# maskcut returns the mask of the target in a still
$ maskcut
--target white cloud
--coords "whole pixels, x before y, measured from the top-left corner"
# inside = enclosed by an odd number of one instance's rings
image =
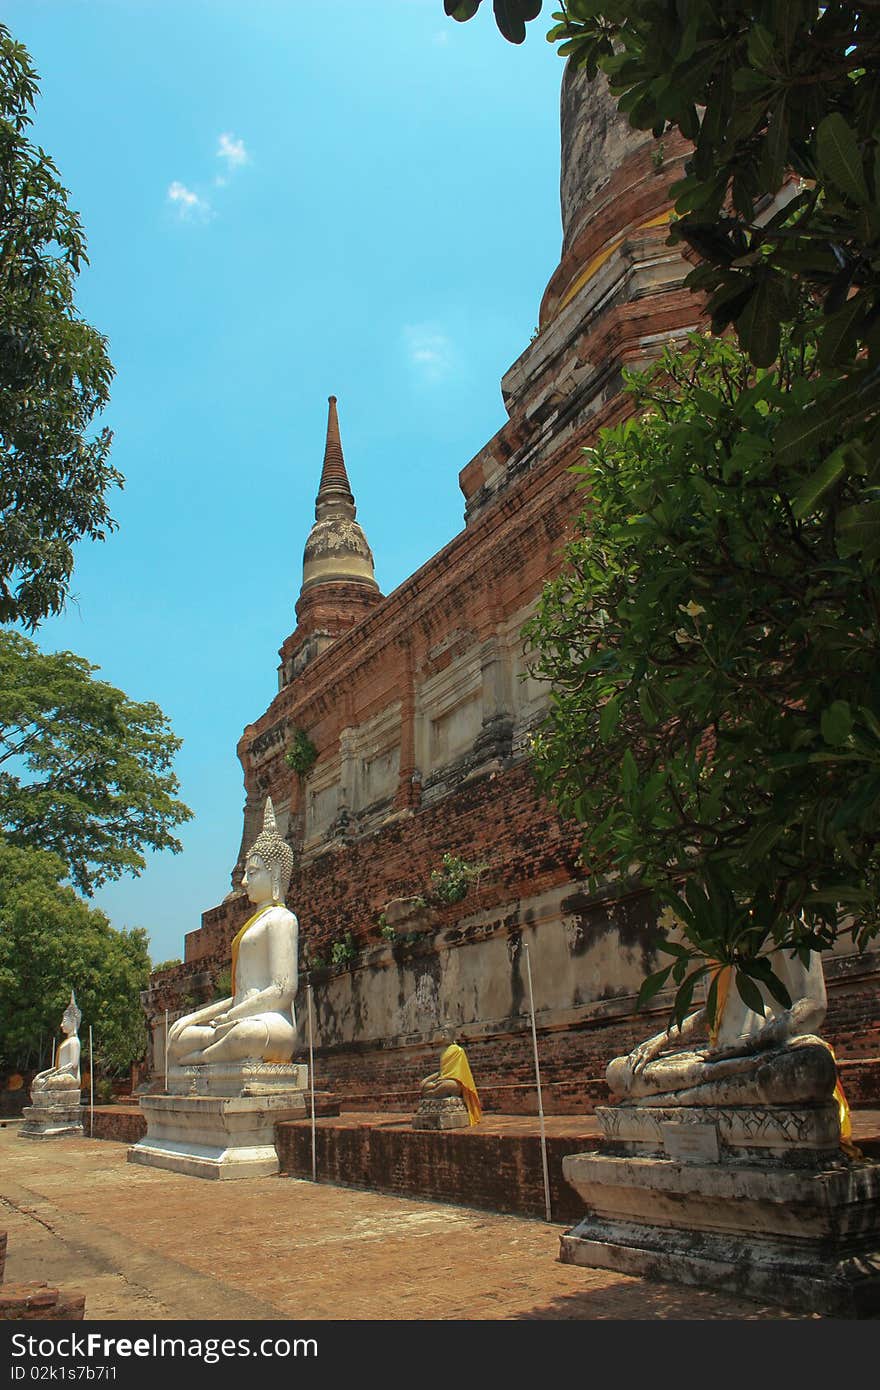
[[[169,186],[167,192],[167,198],[175,207],[181,219],[190,220],[196,217],[206,217],[210,212],[210,203],[179,181],[175,180]]]
[[[249,156],[243,140],[227,132],[220,135],[216,154],[217,158],[225,160],[228,172],[238,168],[248,162]]]
[[[431,324],[407,325],[402,331],[409,361],[423,379],[429,382],[435,382],[445,379],[451,372],[454,362],[454,351],[452,342],[442,330]]]

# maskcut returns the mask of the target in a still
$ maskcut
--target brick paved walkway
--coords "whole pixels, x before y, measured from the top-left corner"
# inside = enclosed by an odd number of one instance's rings
[[[563,1225],[279,1177],[228,1183],[211,1182],[126,1163],[126,1145],[85,1139],[38,1142],[19,1140],[17,1124],[0,1128],[0,1227],[9,1230],[7,1281],[39,1280],[78,1288],[86,1293],[86,1320],[111,1319],[539,1319],[781,1319],[798,1315],[717,1294],[558,1264],[556,1257]]]

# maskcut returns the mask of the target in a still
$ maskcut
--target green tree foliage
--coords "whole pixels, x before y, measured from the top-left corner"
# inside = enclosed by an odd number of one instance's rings
[[[84,1065],[88,1057],[88,1026],[93,1028],[96,1070],[120,1073],[145,1052],[146,1033],[139,992],[147,987],[150,969],[146,933],[141,929],[115,931],[102,912],[88,907],[72,889],[61,884],[67,866],[56,856],[38,850],[17,848],[0,841],[0,1064],[8,1069],[25,1069],[38,1066],[42,1039],[44,1067],[50,1065],[51,1039],[60,1040],[60,1020],[73,988],[83,1016],[80,1032]]]
[[[60,611],[68,594],[75,542],[81,538],[102,539],[113,526],[105,494],[123,478],[108,462],[111,436],[107,429],[90,430],[95,417],[107,403],[113,373],[104,338],[77,315],[73,293],[75,279],[86,260],[84,232],[50,158],[27,138],[39,86],[26,50],[0,24],[0,622],[18,621],[33,629],[47,614]]]
[[[176,796],[178,781],[170,766],[181,741],[172,734],[167,718],[155,703],[136,703],[114,687],[93,677],[96,667],[70,652],[43,654],[29,639],[12,631],[0,631],[0,832],[11,845],[49,850],[61,857],[72,882],[85,893],[126,872],[139,873],[144,866],[143,850],[181,849],[171,831],[193,814]]]
[[[526,35],[526,23],[539,15],[542,7],[541,0],[493,0],[493,9],[496,22],[500,31],[507,40],[514,43],[522,43]],[[463,22],[472,18],[480,8],[481,0],[444,0],[445,13],[458,21]]]
[[[810,334],[802,344],[784,338],[775,370],[756,369],[734,342],[693,335],[687,351],[667,350],[659,364],[628,382],[636,413],[623,424],[603,432],[583,467],[587,504],[561,576],[549,586],[529,631],[535,674],[552,682],[550,716],[536,743],[536,767],[561,809],[584,826],[584,862],[595,877],[636,874],[669,902],[686,930],[671,966],[645,984],[648,995],[674,976],[681,1016],[706,958],[736,965],[741,989],[768,978],[767,950],[775,946],[828,948],[854,912],[853,935],[861,948],[880,929],[880,528],[863,525],[865,509],[876,505],[878,461],[833,434],[806,457],[778,443],[809,401],[821,408],[836,393],[839,374],[819,367],[821,351]]]

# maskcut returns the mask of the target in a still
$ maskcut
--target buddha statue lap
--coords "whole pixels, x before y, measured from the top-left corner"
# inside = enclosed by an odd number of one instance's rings
[[[263,828],[248,852],[242,885],[255,909],[232,942],[232,996],[214,1002],[177,1020],[169,1030],[168,1049],[170,1067],[241,1062],[290,1063],[296,1039],[294,1001],[297,985],[298,921],[283,903],[293,870],[293,851],[278,833],[271,799],[267,797]]]
[[[680,1045],[707,1025],[705,1007],[688,1016],[680,1026],[658,1034],[638,1045],[628,1056],[614,1058],[605,1075],[611,1094],[642,1106],[807,1105],[830,1101],[837,1085],[837,1069],[831,1050],[814,1032],[823,1024],[827,1004],[821,956],[812,952],[807,966],[796,956],[780,951],[774,956],[774,971],[791,994],[791,1006],[785,1009],[760,986],[765,1005],[763,1016],[746,1006],[732,982],[732,967],[725,967],[719,986],[718,1020],[706,1047],[690,1050]]]

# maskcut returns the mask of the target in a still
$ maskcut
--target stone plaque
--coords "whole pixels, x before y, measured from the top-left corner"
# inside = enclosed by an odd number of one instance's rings
[[[712,1123],[693,1123],[665,1122],[660,1127],[665,1151],[670,1158],[684,1162],[708,1162],[717,1163],[719,1159],[718,1127]]]

